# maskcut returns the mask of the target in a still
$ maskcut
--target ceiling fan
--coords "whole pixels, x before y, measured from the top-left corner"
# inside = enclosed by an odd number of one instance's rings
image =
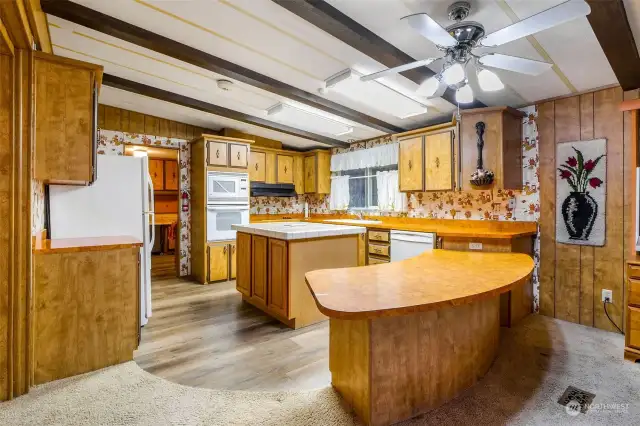
[[[468,1],[457,1],[448,7],[448,18],[456,23],[443,29],[435,20],[425,13],[419,13],[402,18],[415,30],[435,44],[438,49],[445,53],[440,57],[424,59],[360,77],[362,81],[368,81],[427,65],[439,59],[445,59],[442,69],[432,77],[423,82],[417,90],[417,94],[430,98],[442,96],[448,86],[456,90],[456,101],[463,104],[473,102],[473,91],[469,85],[466,70],[467,65],[471,63],[475,65],[480,88],[484,91],[494,91],[502,89],[504,85],[496,74],[485,67],[496,68],[536,76],[550,69],[554,64],[497,53],[475,54],[472,49],[482,47],[497,47],[507,43],[539,32],[589,14],[590,6],[583,0],[570,0],[487,35],[482,24],[472,21],[465,21],[472,9]]]

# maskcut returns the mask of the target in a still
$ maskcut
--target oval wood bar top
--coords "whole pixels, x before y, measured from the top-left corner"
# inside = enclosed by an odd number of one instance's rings
[[[36,239],[33,248],[33,253],[52,253],[75,252],[92,251],[109,250],[133,247],[142,247],[142,242],[135,238],[130,236],[113,236],[111,237],[70,238],[64,239],[56,239],[50,240]]]
[[[402,261],[352,268],[318,270],[306,273],[306,280],[320,311],[331,318],[358,319],[403,315],[471,303],[509,291],[513,285],[520,283],[531,275],[534,265],[533,259],[526,254],[508,253],[464,252],[436,249]]]

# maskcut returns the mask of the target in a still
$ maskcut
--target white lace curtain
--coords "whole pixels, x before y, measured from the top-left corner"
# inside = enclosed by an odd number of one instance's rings
[[[381,167],[398,164],[398,143],[393,143],[372,148],[339,154],[331,155],[331,171],[334,172],[375,167]]]
[[[347,210],[349,206],[350,197],[349,188],[349,176],[336,176],[331,179],[330,210]]]
[[[399,191],[398,180],[398,171],[384,171],[376,173],[376,178],[378,202],[379,209],[383,211],[393,211],[398,212],[405,211],[407,206],[407,196]]]

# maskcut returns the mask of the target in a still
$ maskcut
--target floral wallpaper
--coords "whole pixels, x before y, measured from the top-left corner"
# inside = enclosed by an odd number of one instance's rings
[[[304,213],[304,206],[305,200],[309,205],[309,214],[330,214],[329,203],[329,195],[303,194],[296,197],[250,197],[250,214],[276,214],[280,215],[293,214],[300,214]]]
[[[124,148],[126,144],[146,145],[167,148],[179,149],[180,187],[180,193],[190,192],[190,180],[191,146],[187,140],[137,134],[108,130],[100,130],[97,153],[103,155],[124,155]],[[191,274],[191,209],[187,212],[180,211],[180,251],[179,255],[180,259],[180,276],[185,276]]]

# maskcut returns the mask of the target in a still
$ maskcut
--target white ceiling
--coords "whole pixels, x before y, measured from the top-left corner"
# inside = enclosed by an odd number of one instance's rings
[[[333,91],[323,94],[318,93],[325,79],[349,67],[366,74],[385,69],[381,64],[269,0],[73,0],[83,5],[229,61],[400,127],[413,128],[437,119],[448,120],[455,106],[442,99],[427,100],[414,94],[418,85],[400,75],[384,78],[383,83],[428,106],[429,112],[403,120],[376,109],[376,99],[363,103],[355,102]],[[223,92],[216,87],[216,80],[225,77],[49,15],[50,30],[55,54],[101,64],[107,73],[273,121],[277,116],[266,116],[266,109],[280,102],[303,108],[353,127],[355,132],[345,136],[323,135],[346,141],[381,136],[380,131],[294,102],[266,91],[235,81],[233,91]],[[535,77],[504,71],[496,71],[507,85],[504,91],[488,94],[474,89],[475,96],[487,105],[519,105],[617,83],[616,78],[585,17],[539,33],[534,37],[515,41],[492,51],[539,60],[552,60],[558,68]],[[450,26],[446,11],[452,0],[327,0],[330,4],[408,54],[418,59],[441,55],[434,45],[411,29],[400,18],[412,13],[426,12],[443,26]],[[103,88],[101,102],[210,128],[230,127],[271,138],[302,148],[318,144],[308,140],[266,130],[261,134],[258,127],[109,88]],[[560,3],[565,0],[475,0],[469,19],[483,23],[487,34]],[[627,0],[626,4],[635,32],[640,19],[637,1]],[[438,61],[429,67],[438,71]],[[152,112],[151,107],[163,113]]]

